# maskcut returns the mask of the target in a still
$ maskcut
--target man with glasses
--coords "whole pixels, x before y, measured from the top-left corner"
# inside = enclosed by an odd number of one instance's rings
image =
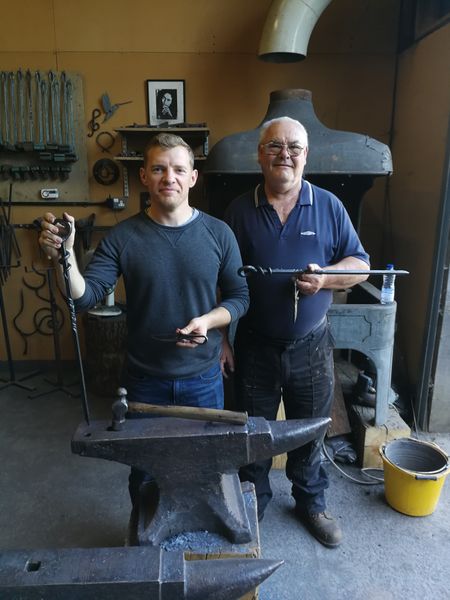
[[[236,400],[240,410],[275,421],[282,397],[287,419],[327,417],[331,414],[334,386],[333,346],[326,315],[332,300],[332,291],[352,286],[366,279],[364,275],[335,276],[319,275],[310,272],[295,277],[280,274],[265,276],[256,274],[249,277],[250,307],[247,315],[239,321],[234,346]],[[261,127],[258,159],[265,181],[231,203],[225,217],[237,237],[244,264],[283,269],[369,269],[369,259],[340,200],[328,191],[312,185],[302,178],[308,154],[308,134],[299,122],[288,117],[281,117],[267,122]],[[326,509],[325,490],[328,486],[328,477],[321,460],[322,437],[288,454],[286,473],[291,482],[296,514],[313,535],[325,546],[336,547],[341,543],[342,534],[339,525]],[[254,482],[258,501],[258,516],[261,521],[272,494],[269,479],[271,460],[250,465],[241,470],[241,479]],[[222,363],[234,369],[232,353],[225,340]]]

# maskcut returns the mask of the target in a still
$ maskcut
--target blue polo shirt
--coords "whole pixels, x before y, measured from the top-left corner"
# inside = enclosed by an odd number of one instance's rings
[[[263,185],[258,185],[254,191],[248,192],[232,201],[225,214],[225,219],[236,235],[244,264],[285,269],[305,268],[310,263],[316,263],[323,267],[332,265],[346,257],[352,256],[369,263],[369,256],[364,250],[342,202],[330,192],[303,180],[298,200],[283,226],[275,210],[266,198]],[[297,309],[297,318],[294,324],[294,284],[291,275],[278,275],[264,276],[256,274],[249,277],[250,307],[247,315],[240,321],[250,329],[271,338],[292,340],[304,337],[324,318],[332,301],[332,290],[323,289],[311,296],[300,296]]]

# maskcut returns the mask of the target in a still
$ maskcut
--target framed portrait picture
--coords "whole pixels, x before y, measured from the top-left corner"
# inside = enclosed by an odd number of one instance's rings
[[[185,80],[146,80],[147,88],[148,116],[149,124],[155,126],[165,123],[172,124],[176,124],[185,122]]]

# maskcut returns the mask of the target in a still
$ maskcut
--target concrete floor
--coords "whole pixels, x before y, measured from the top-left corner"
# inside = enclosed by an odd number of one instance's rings
[[[351,482],[329,464],[331,483],[328,498],[330,511],[340,520],[346,538],[339,548],[330,550],[317,543],[295,519],[289,485],[282,471],[273,471],[271,476],[275,495],[260,526],[262,557],[285,560],[285,564],[260,586],[259,600],[397,600],[401,599],[442,600],[450,598],[449,569],[450,547],[450,483],[445,483],[435,512],[430,516],[418,518],[401,515],[386,504],[383,485],[361,486]],[[12,385],[0,391],[1,424],[0,449],[2,464],[0,475],[0,549],[122,546],[124,542],[129,514],[129,503],[127,489],[128,466],[72,455],[69,441],[82,416],[80,399],[58,392],[35,399],[28,398],[29,392]],[[109,418],[110,400],[90,396],[91,418]],[[54,390],[40,375],[23,382],[37,387],[37,391]],[[450,453],[450,434],[428,435],[446,451]],[[358,477],[358,469],[346,466],[347,471]]]

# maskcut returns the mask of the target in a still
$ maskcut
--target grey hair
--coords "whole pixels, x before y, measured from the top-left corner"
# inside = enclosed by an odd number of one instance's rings
[[[263,123],[260,129],[259,142],[261,142],[268,128],[272,125],[276,123],[288,122],[297,126],[298,126],[304,137],[306,142],[306,146],[308,146],[308,134],[304,126],[297,120],[291,118],[287,116],[283,116],[276,118],[272,119]]]

